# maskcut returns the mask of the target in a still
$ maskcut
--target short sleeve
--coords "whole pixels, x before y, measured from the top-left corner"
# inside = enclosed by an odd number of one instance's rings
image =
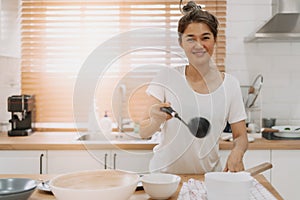
[[[241,121],[246,119],[247,117],[245,110],[244,102],[243,101],[242,94],[239,82],[236,78],[232,77],[232,79],[229,90],[228,90],[231,94],[231,100],[230,107],[228,115],[228,121],[230,124]]]
[[[156,98],[162,102],[164,102],[166,101],[165,90],[165,86],[167,82],[168,78],[168,69],[164,69],[160,71],[159,71],[152,81],[150,83],[146,91],[147,94],[152,96]]]

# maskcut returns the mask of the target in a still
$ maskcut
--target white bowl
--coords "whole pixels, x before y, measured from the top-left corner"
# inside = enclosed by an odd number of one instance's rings
[[[251,173],[243,172],[232,173],[230,172],[210,172],[205,174],[205,183],[207,191],[207,196],[208,200],[217,200],[224,199],[225,196],[227,198],[225,199],[236,200],[248,200],[250,197],[250,191],[253,185],[253,179],[250,174]]]
[[[143,176],[141,179],[142,184],[145,191],[152,199],[159,199],[157,200],[167,199],[173,195],[176,191],[181,180],[180,176],[175,175],[171,174],[159,173],[154,173],[152,174],[148,174]]]
[[[112,200],[127,200],[134,193],[138,183],[139,179],[139,175],[132,173],[123,171],[113,170],[95,170],[91,171],[87,171],[77,172],[66,174],[60,175],[50,180],[49,185],[55,197],[59,200],[80,200],[84,199],[91,200],[107,199]]]

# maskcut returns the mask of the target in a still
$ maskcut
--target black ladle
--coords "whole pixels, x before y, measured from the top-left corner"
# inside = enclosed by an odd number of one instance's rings
[[[210,123],[206,118],[200,117],[196,117],[190,120],[189,123],[186,123],[178,114],[173,108],[169,107],[161,107],[160,110],[180,120],[184,125],[188,127],[190,131],[194,136],[198,138],[202,138],[206,136],[210,128]]]

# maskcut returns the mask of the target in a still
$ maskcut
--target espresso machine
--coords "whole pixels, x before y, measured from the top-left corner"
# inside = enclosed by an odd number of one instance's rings
[[[11,130],[8,131],[8,136],[27,136],[33,133],[33,129],[32,125],[34,114],[34,96],[30,95],[14,95],[9,97],[8,98],[8,112],[11,112],[11,118],[9,121],[11,124]]]

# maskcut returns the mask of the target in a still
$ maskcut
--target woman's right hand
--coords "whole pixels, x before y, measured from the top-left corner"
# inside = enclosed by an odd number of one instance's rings
[[[172,117],[172,116],[160,110],[163,107],[170,107],[170,103],[158,103],[160,104],[155,104],[151,106],[149,115],[151,120],[152,120],[156,123],[157,123],[161,124],[167,120],[171,119]]]
[[[161,103],[161,101],[154,97],[150,95],[147,101],[147,112],[145,112],[143,117],[142,118],[139,123],[140,125],[140,129],[139,133],[142,138],[147,138],[151,137],[154,133],[160,130],[160,128],[161,124],[173,117],[160,110],[162,106],[163,107],[169,107],[171,103]]]

